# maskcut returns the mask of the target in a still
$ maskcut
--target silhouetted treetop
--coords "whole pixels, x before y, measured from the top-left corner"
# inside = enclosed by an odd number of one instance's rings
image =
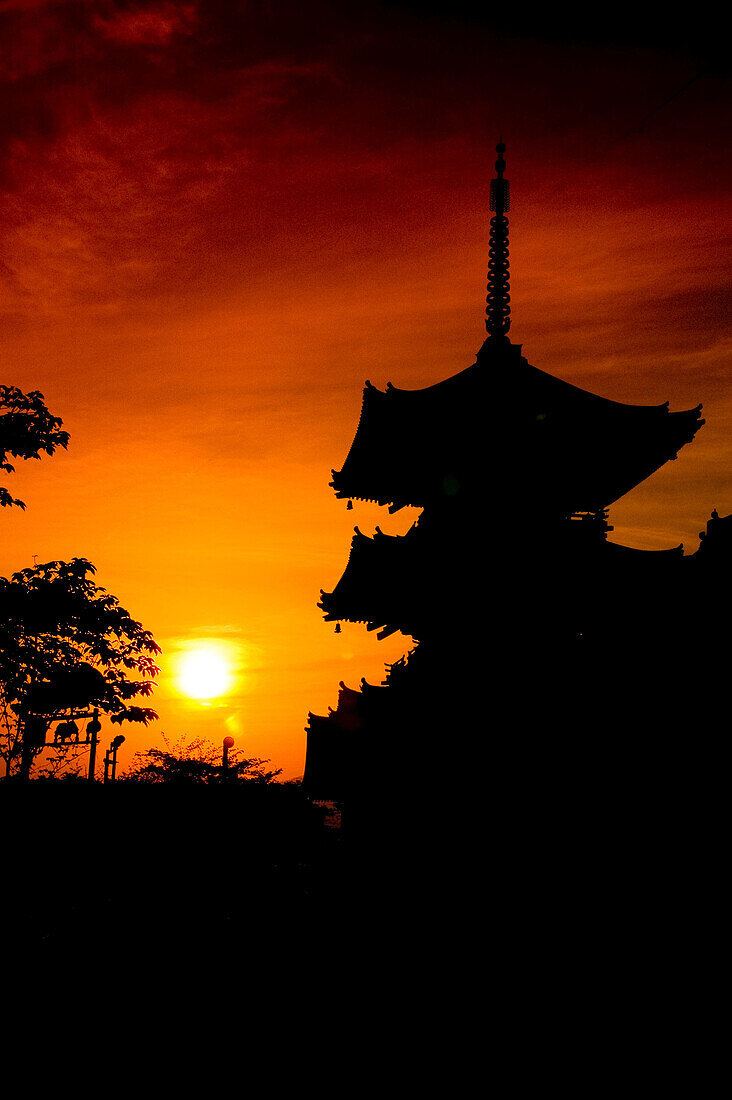
[[[40,459],[42,453],[52,455],[58,447],[66,448],[69,441],[69,433],[61,430],[62,420],[51,413],[45,404],[43,394],[38,391],[24,393],[17,387],[0,385],[0,470],[11,473],[15,470],[9,458]],[[12,496],[5,487],[0,486],[0,507],[15,506],[25,508],[24,502]]]
[[[198,738],[189,743],[184,738],[173,744],[163,734],[164,748],[152,748],[136,753],[132,767],[122,776],[122,780],[151,784],[167,784],[175,786],[206,785],[222,782],[222,755],[219,747],[202,738]],[[241,749],[234,748],[230,753],[226,775],[226,783],[263,785],[273,782],[281,773],[281,769],[269,770],[266,766],[270,761],[259,758],[247,758]]]
[[[129,615],[116,598],[94,582],[95,567],[86,559],[76,558],[68,562],[52,561],[15,573],[10,579],[0,578],[0,724],[6,744],[2,751],[9,773],[12,760],[18,756],[24,736],[34,722],[46,727],[66,712],[94,707],[109,715],[112,722],[148,722],[158,717],[154,709],[136,704],[136,700],[149,698],[154,688],[153,678],[160,672],[154,658],[161,652],[151,633]]]

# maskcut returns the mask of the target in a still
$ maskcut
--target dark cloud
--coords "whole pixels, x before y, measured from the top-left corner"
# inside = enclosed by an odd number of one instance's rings
[[[443,220],[453,192],[480,200],[499,127],[508,139],[510,165],[524,182],[523,209],[552,203],[557,224],[570,215],[579,188],[585,217],[603,207],[629,208],[642,201],[643,188],[657,197],[695,188],[697,196],[720,188],[725,162],[725,111],[709,77],[695,81],[685,58],[661,58],[657,52],[609,49],[606,42],[581,48],[561,42],[561,18],[552,36],[530,18],[523,27],[455,5],[278,3],[70,0],[64,3],[7,6],[0,10],[11,46],[0,66],[0,147],[5,224],[10,229],[5,263],[23,285],[19,257],[26,249],[35,272],[48,261],[52,284],[76,294],[111,293],[144,294],[174,273],[178,287],[205,274],[208,289],[227,283],[234,271],[284,270],[292,247],[342,259],[347,239],[353,255],[377,254],[379,230],[405,245],[421,236],[426,219]]]

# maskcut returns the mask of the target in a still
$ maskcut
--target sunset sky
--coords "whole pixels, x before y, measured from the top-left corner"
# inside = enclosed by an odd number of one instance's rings
[[[90,558],[98,578],[164,648],[154,727],[125,729],[122,769],[134,750],[185,734],[234,739],[245,752],[270,758],[290,778],[303,773],[306,715],[336,706],[338,683],[380,682],[384,666],[408,648],[399,634],[382,643],[355,625],[336,635],[316,606],[321,588],[332,590],[346,563],[353,526],[403,533],[414,517],[337,501],[328,485],[331,467],[341,468],[357,425],[364,380],[408,388],[429,385],[471,364],[482,340],[489,223],[488,192],[499,133],[506,141],[510,193],[512,337],[533,365],[612,399],[687,409],[703,402],[706,425],[679,457],[612,508],[613,539],[638,547],[695,546],[711,509],[731,512],[729,435],[732,407],[728,329],[730,80],[717,29],[639,17],[625,30],[571,17],[478,18],[467,4],[387,4],[213,0],[0,0],[0,383],[41,391],[72,437],[68,452],[27,464],[6,483],[29,507],[0,513],[0,576],[50,559]],[[176,688],[176,663],[195,641],[222,647],[234,664],[226,695],[214,702],[183,697]]]

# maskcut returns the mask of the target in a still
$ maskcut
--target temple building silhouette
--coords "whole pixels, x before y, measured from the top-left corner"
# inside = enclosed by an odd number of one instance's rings
[[[378,389],[366,381],[360,419],[350,451],[331,483],[339,499],[376,502],[392,514],[408,504],[423,511],[405,536],[365,535],[356,527],[346,569],[332,592],[322,592],[319,605],[329,623],[360,622],[382,638],[401,630],[408,653],[389,667],[381,684],[340,685],[337,706],[327,716],[309,715],[304,786],[314,798],[345,801],[362,797],[378,803],[411,787],[448,787],[474,771],[489,784],[497,771],[515,776],[532,768],[538,785],[549,761],[555,774],[573,773],[592,745],[592,770],[608,745],[624,741],[632,758],[640,744],[694,721],[700,691],[714,691],[721,670],[712,639],[732,543],[732,517],[711,516],[698,551],[685,556],[683,545],[655,552],[611,542],[608,508],[678,455],[704,423],[700,408],[671,412],[668,403],[644,407],[607,400],[534,368],[509,339],[510,319],[508,231],[509,190],[502,142],[490,191],[491,222],[485,340],[473,366],[422,390]]]

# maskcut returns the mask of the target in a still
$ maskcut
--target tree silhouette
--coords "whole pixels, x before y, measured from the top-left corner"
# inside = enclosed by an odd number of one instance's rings
[[[221,748],[200,737],[187,744],[185,737],[172,744],[163,733],[164,749],[152,748],[136,753],[132,766],[120,779],[141,783],[183,786],[218,783],[222,781]],[[247,758],[241,749],[235,748],[230,752],[226,777],[227,783],[264,785],[273,782],[283,769],[267,770],[268,760],[259,758]]]
[[[58,447],[66,448],[69,441],[69,434],[61,429],[62,420],[50,413],[44,402],[43,394],[38,391],[32,391],[26,394],[16,387],[0,385],[0,470],[9,473],[14,473],[14,467],[8,458],[40,459],[42,453],[52,455]],[[13,497],[5,487],[0,485],[0,507],[16,506],[25,509],[24,501]]]
[[[27,775],[33,757],[43,746],[50,723],[91,706],[110,716],[112,722],[147,722],[158,717],[155,711],[133,701],[150,697],[159,669],[153,657],[162,652],[150,633],[134,620],[116,599],[91,579],[96,569],[87,559],[77,558],[69,562],[51,561],[0,579],[0,755],[5,762],[8,777],[19,763],[21,772]]]

